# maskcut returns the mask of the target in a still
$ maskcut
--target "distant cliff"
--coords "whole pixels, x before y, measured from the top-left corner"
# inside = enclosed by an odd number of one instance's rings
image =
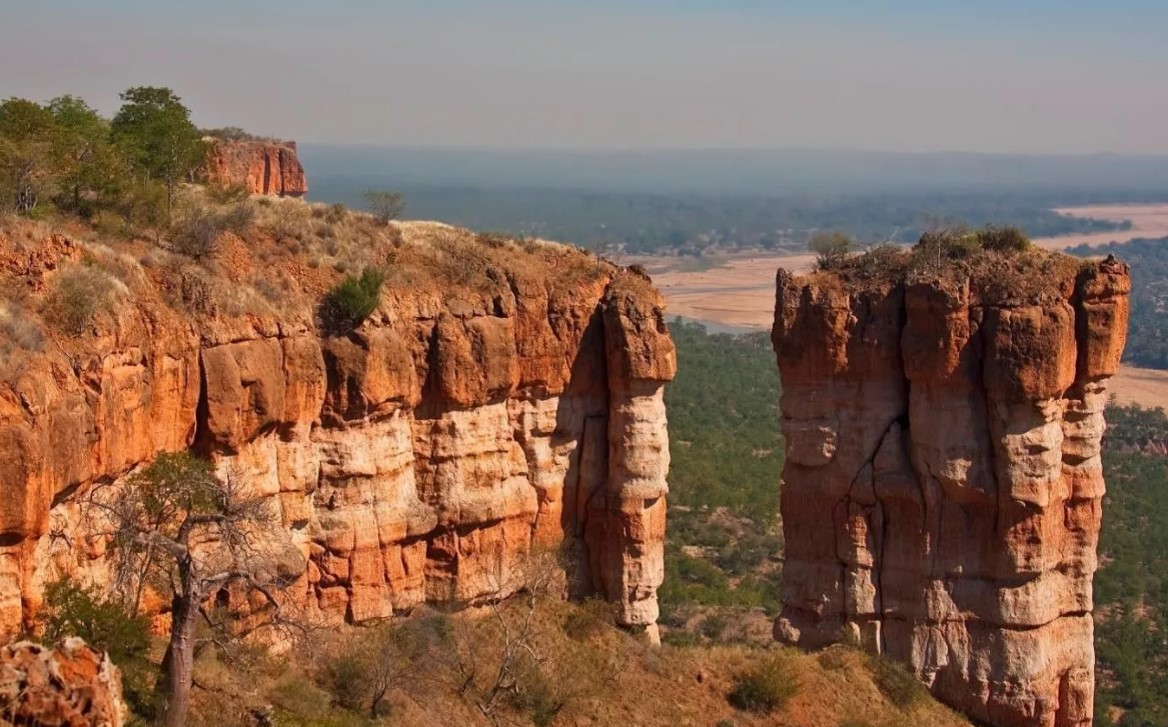
[[[297,155],[296,143],[289,141],[209,138],[205,175],[208,182],[225,186],[241,185],[251,194],[294,197],[303,197],[308,191],[307,177]]]
[[[106,542],[86,516],[85,498],[97,485],[113,485],[163,451],[191,449],[212,459],[218,471],[269,501],[281,525],[274,547],[298,553],[298,577],[285,593],[316,623],[359,622],[382,618],[425,602],[461,605],[482,602],[523,588],[523,561],[532,551],[561,549],[575,594],[601,593],[615,603],[620,623],[651,628],[657,619],[656,589],[663,579],[667,443],[663,389],[677,367],[660,297],[646,279],[567,246],[530,240],[514,242],[435,224],[379,225],[366,215],[348,213],[321,239],[389,273],[376,310],[355,332],[336,335],[320,329],[315,312],[324,292],[342,278],[340,261],[326,265],[291,249],[287,230],[276,234],[257,224],[223,238],[215,259],[204,265],[153,249],[150,264],[72,236],[0,235],[0,270],[22,295],[24,321],[42,328],[49,344],[28,346],[0,378],[0,479],[7,493],[0,507],[0,632],[15,633],[38,611],[46,584],[62,576],[101,586],[111,583]],[[113,303],[72,335],[59,334],[36,316],[65,277],[78,274],[107,281]],[[302,234],[314,236],[336,210],[278,201],[262,209],[281,220],[300,212],[317,222]]]
[[[779,271],[773,340],[783,383],[782,426],[788,448],[780,499],[785,539],[784,608],[774,631],[783,640],[814,646],[849,636],[910,666],[939,698],[986,724],[1004,726],[1081,727],[1092,723],[1094,683],[1092,592],[1104,486],[1100,452],[1107,381],[1117,370],[1127,332],[1129,269],[1119,262],[1087,263],[1038,251],[980,254],[976,262],[946,269],[912,270],[909,256],[879,252],[842,270],[798,277]]]

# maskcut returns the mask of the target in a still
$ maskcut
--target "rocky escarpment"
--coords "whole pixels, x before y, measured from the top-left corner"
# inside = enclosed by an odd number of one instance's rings
[[[1107,379],[1116,372],[1125,339],[1130,284],[1126,265],[1112,261],[1082,264],[1032,251],[1014,258],[992,256],[982,272],[873,276],[821,273],[798,278],[779,271],[773,340],[783,381],[782,425],[788,451],[780,497],[785,541],[784,610],[776,625],[776,637],[814,647],[851,634],[869,647],[908,664],[939,698],[990,725],[1063,727],[1091,725],[1094,684],[1092,589],[1104,486],[1100,454]]]
[[[378,226],[358,216],[373,236],[353,249],[390,274],[375,313],[351,334],[331,335],[319,329],[313,308],[338,273],[288,252],[287,243],[258,229],[224,241],[218,262],[196,264],[170,255],[143,267],[130,254],[56,235],[24,248],[0,236],[1,264],[29,310],[80,262],[117,278],[116,304],[77,336],[58,336],[46,325],[47,344],[7,369],[0,391],[0,478],[7,491],[0,509],[0,631],[15,632],[39,610],[45,584],[63,576],[108,587],[107,541],[87,528],[85,501],[96,486],[117,483],[161,452],[189,449],[213,459],[220,474],[267,498],[281,523],[274,545],[293,556],[295,583],[284,592],[313,623],[359,622],[389,616],[424,603],[471,604],[522,588],[523,562],[532,551],[565,550],[576,594],[600,593],[615,602],[622,624],[652,628],[657,616],[656,590],[662,579],[668,455],[663,389],[677,365],[660,297],[645,279],[560,244],[479,240],[467,232],[439,225]],[[237,311],[250,275],[281,273],[286,289],[268,293],[275,302]]]
[[[287,197],[303,197],[308,191],[307,178],[303,167],[298,158],[295,142],[270,140],[231,140],[211,138],[207,140],[208,152],[204,172],[207,182],[224,186],[241,186],[251,194]]]

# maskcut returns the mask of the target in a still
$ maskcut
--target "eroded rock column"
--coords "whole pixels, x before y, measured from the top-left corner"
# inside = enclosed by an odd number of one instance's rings
[[[788,447],[781,499],[785,538],[784,611],[776,623],[776,637],[813,648],[850,634],[874,650],[907,663],[941,700],[988,724],[1005,726],[1082,727],[1092,722],[1094,675],[1091,593],[1104,489],[1100,451],[1107,380],[1117,370],[1125,338],[1130,285],[1126,265],[1111,262],[1054,266],[1045,284],[1007,290],[965,278],[853,282],[823,273],[796,279],[780,271],[773,339],[783,382],[783,429]]]

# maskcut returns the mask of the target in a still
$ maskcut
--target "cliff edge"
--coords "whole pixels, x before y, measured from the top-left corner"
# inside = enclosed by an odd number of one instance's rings
[[[782,378],[782,427],[788,449],[780,498],[785,540],[784,609],[774,628],[777,638],[811,647],[850,637],[911,667],[941,700],[987,724],[1005,726],[1083,727],[1092,723],[1094,680],[1092,589],[1104,486],[1100,452],[1107,381],[1117,370],[1125,340],[1130,282],[1127,266],[1113,260],[1087,263],[1040,251],[976,253],[975,259],[950,265],[920,265],[925,252],[899,253],[883,249],[852,260],[837,270],[796,277],[779,270],[773,341]]]
[[[96,486],[114,486],[163,451],[191,450],[214,461],[218,473],[267,498],[281,523],[271,548],[293,555],[288,596],[313,623],[360,622],[389,616],[425,602],[462,606],[497,598],[522,588],[523,562],[531,552],[558,549],[567,554],[569,583],[575,595],[599,593],[614,602],[623,625],[654,627],[663,560],[668,454],[663,388],[677,367],[660,296],[646,279],[568,246],[533,240],[503,240],[429,222],[379,225],[367,215],[271,199],[245,228],[223,234],[214,255],[198,262],[145,242],[107,243],[34,227],[0,232],[0,272],[5,288],[0,386],[0,477],[7,493],[0,507],[0,632],[17,632],[39,610],[45,585],[61,577],[112,588],[107,539],[92,530],[84,503]],[[322,329],[316,312],[324,294],[359,262],[386,271],[387,279],[374,313],[356,329],[339,335]],[[46,318],[78,279],[109,303],[70,334],[60,333]],[[232,601],[231,607],[246,616],[250,604]]]
[[[261,195],[299,198],[307,195],[308,185],[306,173],[298,157],[296,145],[293,141],[207,138],[207,159],[203,173],[207,182],[225,187],[241,186],[254,195]]]

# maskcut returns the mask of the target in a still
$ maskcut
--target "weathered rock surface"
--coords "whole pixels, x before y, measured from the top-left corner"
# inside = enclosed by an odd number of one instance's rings
[[[308,191],[307,178],[303,167],[298,158],[296,145],[293,141],[237,140],[210,139],[205,170],[207,181],[224,186],[242,185],[250,194],[295,197],[303,197]]]
[[[52,649],[27,641],[14,643],[0,648],[0,725],[19,725],[29,727],[120,727],[125,723],[128,710],[123,700],[120,673],[108,657],[93,650],[80,639],[70,637]]]
[[[776,624],[776,637],[805,646],[823,645],[850,633],[867,645],[909,665],[941,700],[990,725],[1060,727],[1091,725],[1093,700],[1092,586],[1104,488],[1100,451],[1107,381],[1117,370],[1125,339],[1130,285],[1127,266],[1110,261],[1077,266],[1062,261],[1006,291],[1002,280],[920,279],[913,282],[849,282],[827,273],[795,278],[780,270],[773,337],[783,384],[782,422],[788,448],[781,497],[786,553],[783,612]]]
[[[175,277],[157,269],[135,271],[114,315],[99,318],[85,335],[60,339],[32,354],[0,387],[0,478],[6,493],[0,508],[0,631],[15,632],[40,608],[44,585],[64,575],[101,585],[109,582],[106,545],[86,521],[85,497],[98,484],[116,483],[160,452],[190,448],[213,459],[221,473],[269,498],[281,521],[278,546],[300,553],[301,576],[286,592],[315,623],[356,622],[385,617],[425,602],[472,604],[522,588],[523,563],[533,551],[565,550],[573,592],[608,596],[625,625],[651,627],[657,618],[656,590],[662,579],[668,455],[663,386],[676,372],[675,350],[665,325],[662,299],[646,280],[554,242],[477,248],[472,235],[441,226],[419,226],[418,255],[447,251],[429,231],[451,237],[450,249],[495,256],[496,263],[452,258],[451,271],[470,280],[466,269],[477,263],[484,272],[466,284],[384,288],[379,308],[357,331],[329,336],[316,328],[309,301],[283,315],[198,316],[166,303],[163,289]],[[26,286],[42,285],[85,246],[53,237]],[[401,275],[412,242],[388,248]],[[0,262],[27,254],[6,249],[0,235]]]

